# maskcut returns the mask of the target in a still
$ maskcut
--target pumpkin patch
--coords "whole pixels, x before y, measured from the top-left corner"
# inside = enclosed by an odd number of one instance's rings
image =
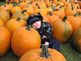
[[[67,61],[63,55],[55,50],[56,49],[50,49],[49,47],[47,51],[42,51],[41,44],[42,38],[40,34],[38,33],[38,29],[33,29],[33,25],[34,26],[39,24],[35,24],[28,26],[27,21],[29,17],[34,15],[38,15],[40,14],[43,18],[42,22],[40,23],[45,22],[49,23],[51,27],[49,28],[52,28],[52,33],[51,33],[53,38],[58,39],[55,41],[59,41],[61,45],[62,44],[69,43],[70,45],[69,39],[72,38],[73,38],[72,42],[77,50],[80,52],[81,52],[81,39],[80,39],[81,34],[80,30],[81,32],[81,6],[80,2],[77,1],[77,2],[73,0],[6,0],[7,3],[0,6],[0,56],[2,56],[6,54],[6,52],[9,50],[10,46],[12,51],[16,56],[21,57],[19,61],[27,61],[27,60],[31,61],[35,60],[39,61]],[[11,2],[14,2],[18,4],[16,5],[15,5]],[[46,30],[47,28],[44,29],[49,33],[49,30],[51,29]],[[39,53],[43,52],[42,57],[40,56],[41,54]],[[47,48],[43,48],[44,50],[47,49]],[[44,47],[46,47],[45,44]],[[50,53],[48,54],[47,52],[48,52]],[[49,38],[51,39],[50,36]],[[36,17],[35,19],[37,19]],[[51,41],[50,43],[52,43]],[[41,32],[42,34],[42,31]],[[39,57],[39,60],[38,59]]]

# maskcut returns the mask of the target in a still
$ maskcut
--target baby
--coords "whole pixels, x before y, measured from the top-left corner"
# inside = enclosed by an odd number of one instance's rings
[[[46,22],[43,22],[43,17],[39,14],[37,15],[33,15],[28,18],[27,22],[27,26],[30,25],[32,26],[32,28],[36,29],[39,33],[41,36],[41,43],[44,44],[48,45],[49,48],[51,48],[55,49],[59,51],[60,49],[60,44],[58,40],[52,37],[52,28],[50,24]]]

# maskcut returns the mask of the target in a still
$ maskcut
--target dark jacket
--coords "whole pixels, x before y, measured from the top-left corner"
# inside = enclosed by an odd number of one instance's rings
[[[52,48],[58,50],[60,50],[60,44],[58,40],[53,37],[52,36],[52,28],[50,24],[46,22],[42,22],[41,28],[36,30],[40,33],[41,36],[42,44],[46,43],[44,42],[49,42],[49,46],[47,47]],[[43,38],[43,36],[46,36],[46,38]]]

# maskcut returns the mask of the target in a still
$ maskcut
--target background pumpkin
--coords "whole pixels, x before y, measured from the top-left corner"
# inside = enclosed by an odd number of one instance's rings
[[[73,34],[73,38],[72,36],[73,39],[71,41],[72,46],[76,48],[76,51],[77,49],[80,53],[81,51],[81,28],[77,29]]]
[[[68,16],[67,20],[68,20],[71,25],[72,25],[73,31],[74,33],[78,28],[79,30],[79,28],[81,25],[81,18],[80,18],[77,16]]]
[[[8,11],[5,10],[0,8],[0,19],[3,20],[4,24],[6,24],[6,22],[10,19],[10,15]]]
[[[12,35],[14,31],[19,28],[26,25],[26,21],[19,19],[12,19],[8,21],[6,25],[7,29],[8,28],[11,33]]]
[[[53,12],[53,14],[58,16],[59,18],[63,19],[65,15],[65,13],[64,8],[60,6],[60,7],[55,9]]]
[[[7,28],[3,27],[0,27],[0,56],[2,56],[7,52],[10,47],[10,40],[11,36],[10,33]]]
[[[66,17],[65,16],[63,20],[61,20],[61,19],[51,23],[53,30],[53,36],[56,38],[62,43],[66,42],[69,37],[70,39],[70,37],[72,33],[72,27],[70,23],[68,22]]]
[[[29,51],[22,56],[19,61],[34,61],[32,60],[39,61],[66,61],[65,57],[59,52],[57,50],[53,49],[48,49],[47,46],[43,45],[42,48],[43,49],[34,49]],[[57,57],[58,57],[58,58],[57,59]]]
[[[20,57],[28,51],[32,49],[39,48],[40,48],[41,41],[39,33],[34,29],[32,28],[29,29],[25,27],[23,27],[15,31],[12,37],[11,42],[11,47],[13,51],[16,55]]]

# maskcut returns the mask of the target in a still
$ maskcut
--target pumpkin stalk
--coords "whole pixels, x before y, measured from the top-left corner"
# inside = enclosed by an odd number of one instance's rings
[[[74,9],[74,8],[72,4],[71,5],[73,11]]]
[[[25,14],[23,13],[28,11],[26,10],[24,10],[20,13]]]
[[[42,51],[40,56],[43,57],[48,58],[50,55],[48,51],[48,49],[47,45],[43,44],[42,45]]]
[[[75,13],[74,16],[77,16],[79,14]]]
[[[64,23],[66,21],[67,17],[66,15],[63,19]]]
[[[48,12],[48,15],[52,16],[52,12]]]
[[[32,29],[31,28],[31,25],[29,25],[25,28],[28,30]]]
[[[16,21],[20,21],[20,17],[16,19],[18,20]]]

